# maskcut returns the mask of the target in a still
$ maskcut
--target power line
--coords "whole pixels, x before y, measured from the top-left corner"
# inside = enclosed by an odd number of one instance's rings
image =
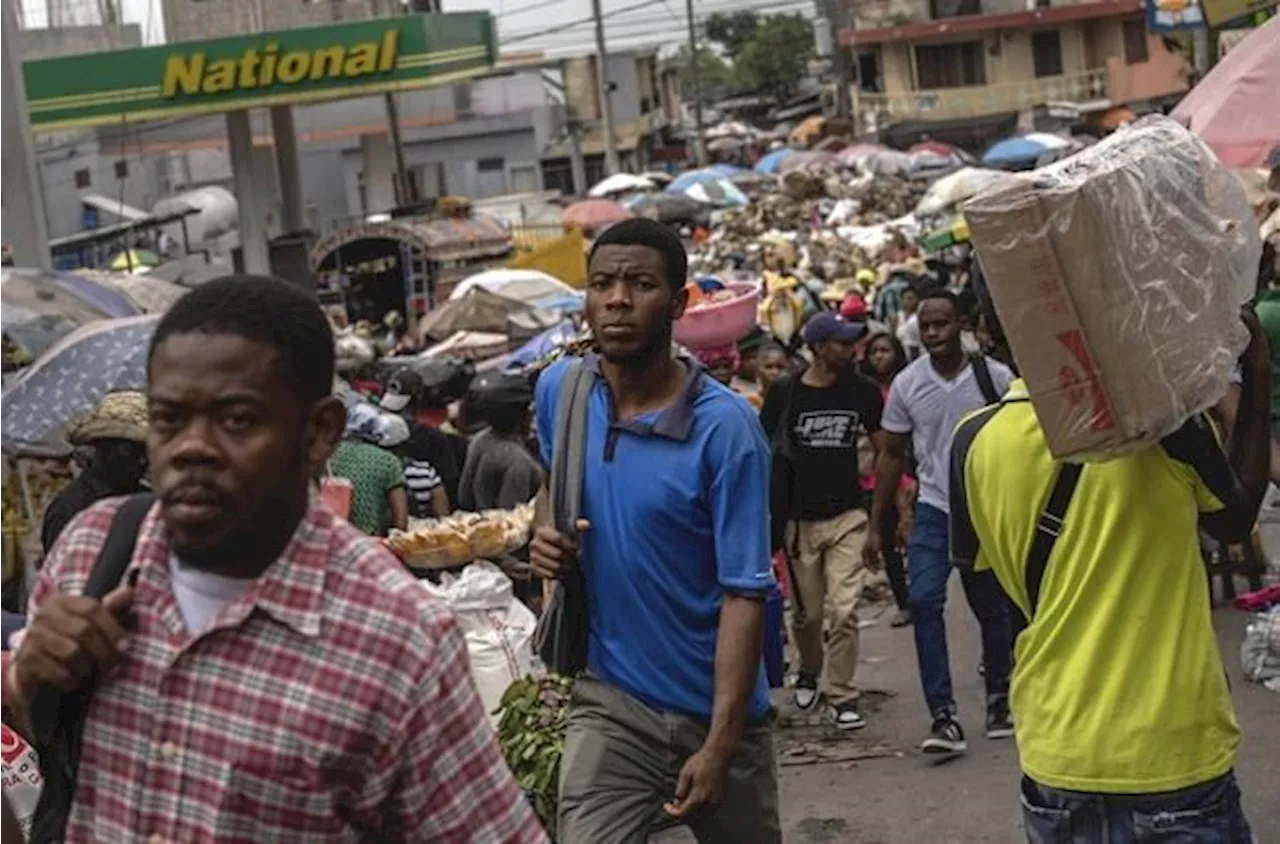
[[[759,12],[778,12],[810,10],[813,6],[806,0],[770,0],[762,3],[732,3],[701,4],[699,11],[713,14],[720,11],[736,10]],[[519,31],[500,38],[500,45],[504,45],[572,31],[581,27],[594,25],[594,18],[585,18],[531,31]],[[643,17],[633,16],[610,24],[610,32],[622,27],[666,23],[666,15]],[[666,5],[668,0],[646,0],[640,3],[607,12],[601,17],[609,18],[646,8],[660,3]],[[670,27],[654,29],[655,33],[672,32],[671,26],[678,26],[682,31],[685,25],[685,18],[677,15],[667,7],[673,22]],[[708,15],[702,14],[699,19],[704,22]]]

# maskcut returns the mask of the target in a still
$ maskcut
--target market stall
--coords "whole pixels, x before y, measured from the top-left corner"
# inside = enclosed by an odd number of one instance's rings
[[[472,213],[463,202],[450,212],[363,222],[337,229],[320,240],[308,255],[323,299],[340,302],[348,322],[367,320],[375,324],[393,311],[405,314],[411,325],[432,307],[447,300],[454,285],[474,273],[503,265],[512,248],[511,234],[496,219]]]

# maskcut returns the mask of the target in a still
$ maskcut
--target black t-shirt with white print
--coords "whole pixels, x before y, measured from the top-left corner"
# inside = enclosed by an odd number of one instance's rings
[[[787,420],[763,420],[767,429],[772,429],[772,422],[785,424],[784,432],[789,439],[793,478],[791,505],[792,516],[804,520],[820,520],[833,518],[854,508],[867,506],[867,496],[859,487],[858,443],[861,437],[879,431],[883,405],[880,389],[869,380],[851,373],[845,375],[832,387],[818,388],[805,385],[800,375],[792,376]],[[779,406],[774,412],[780,416],[784,409]]]

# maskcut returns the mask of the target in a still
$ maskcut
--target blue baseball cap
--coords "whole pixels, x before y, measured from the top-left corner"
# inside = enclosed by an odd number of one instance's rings
[[[812,347],[825,342],[832,341],[849,343],[856,342],[866,333],[867,327],[864,323],[852,322],[833,312],[825,311],[816,314],[807,321],[802,330],[802,337],[805,343]]]

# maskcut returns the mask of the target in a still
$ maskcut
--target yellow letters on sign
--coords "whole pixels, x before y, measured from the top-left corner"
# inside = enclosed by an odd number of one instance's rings
[[[238,57],[209,60],[204,51],[172,55],[166,58],[162,88],[162,97],[171,98],[179,95],[216,94],[241,89],[266,89],[276,84],[293,85],[308,80],[355,78],[395,70],[398,56],[398,30],[386,30],[381,40],[348,45],[334,45],[311,50],[291,50],[280,53],[279,42],[271,41],[258,48],[248,48]]]

